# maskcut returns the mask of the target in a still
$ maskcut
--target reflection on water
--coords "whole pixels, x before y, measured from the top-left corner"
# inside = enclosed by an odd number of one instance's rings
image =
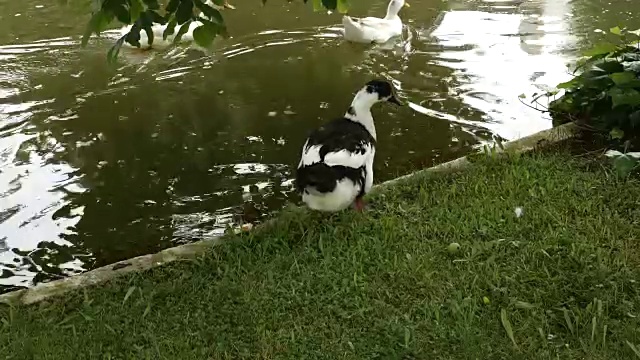
[[[247,2],[238,10],[225,12],[233,38],[217,41],[216,50],[208,54],[184,47],[151,54],[123,50],[119,66],[111,68],[104,57],[118,31],[109,32],[85,49],[78,48],[78,35],[82,33],[88,11],[85,6],[42,5],[30,0],[2,3],[0,35],[0,291],[66,276],[119,260],[214,235],[239,222],[258,221],[297,198],[291,193],[293,168],[297,163],[300,146],[309,129],[344,111],[356,89],[373,76],[391,78],[411,106],[403,108],[382,107],[375,110],[380,146],[375,164],[378,183],[415,169],[456,158],[495,136],[511,139],[550,127],[550,121],[518,101],[519,93],[531,94],[566,79],[565,64],[575,49],[595,35],[593,25],[611,27],[589,0],[481,1],[426,1],[415,3],[401,14],[408,28],[400,41],[375,47],[344,43],[339,35],[340,16],[315,13],[301,3],[288,4]],[[373,15],[384,14],[386,1],[356,2],[352,14]],[[629,3],[622,0],[616,5],[623,9]]]
[[[487,12],[488,4],[479,3],[466,9],[446,13],[440,25],[431,35],[437,39],[438,43],[447,47],[465,49],[460,51],[443,52],[440,58],[451,68],[455,69],[454,75],[460,83],[456,90],[468,105],[484,111],[485,127],[495,134],[508,139],[517,138],[549,128],[549,120],[541,116],[540,112],[522,105],[517,95],[541,92],[569,79],[566,67],[567,57],[562,56],[562,50],[573,46],[574,39],[569,30],[567,20],[571,16],[569,0],[533,2],[507,2],[493,3],[493,12]]]

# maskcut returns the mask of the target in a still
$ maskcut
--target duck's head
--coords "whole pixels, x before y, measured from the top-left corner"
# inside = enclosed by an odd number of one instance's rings
[[[395,7],[399,8],[406,7],[410,7],[409,3],[408,3],[404,0],[391,0],[392,5]]]
[[[390,102],[399,105],[404,105],[398,96],[394,87],[388,80],[370,80],[372,81],[367,82],[363,90],[368,94],[368,96],[375,97],[375,102]]]
[[[387,11],[387,15],[397,15],[402,8],[405,7],[409,7],[409,4],[404,1],[406,0],[391,0],[389,3]]]

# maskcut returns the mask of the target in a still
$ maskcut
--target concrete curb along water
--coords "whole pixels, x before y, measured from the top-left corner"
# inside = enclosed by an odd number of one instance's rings
[[[34,287],[15,291],[0,295],[0,303],[28,305],[74,290],[102,283],[114,278],[128,273],[146,270],[179,260],[184,260],[194,258],[203,253],[220,242],[220,237],[174,247],[168,248],[157,253],[140,256],[121,261],[76,275],[62,279],[39,284]]]
[[[31,288],[19,290],[0,295],[0,303],[20,305],[32,304],[67,292],[102,283],[128,273],[146,270],[176,261],[194,258],[204,253],[212,247],[220,243],[220,237],[209,239],[166,249],[157,253],[140,256],[102,267],[80,274],[59,280],[39,284]],[[569,139],[575,135],[577,128],[572,122],[558,127],[539,132],[523,138],[513,141],[504,144],[504,150],[500,149],[497,151],[506,151],[521,153],[532,150],[543,143],[549,145]],[[441,172],[464,169],[472,163],[466,156],[426,169],[421,170],[377,185],[373,189],[382,189],[408,178],[426,173]]]

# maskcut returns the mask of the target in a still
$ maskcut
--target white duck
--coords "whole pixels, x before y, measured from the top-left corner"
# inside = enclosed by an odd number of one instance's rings
[[[343,32],[344,38],[348,41],[363,43],[384,43],[391,38],[402,34],[403,23],[398,14],[403,6],[410,6],[403,0],[391,0],[389,3],[386,16],[383,18],[370,17],[360,18],[353,18],[347,15],[343,16],[342,23],[344,27]]]
[[[173,34],[169,35],[167,39],[163,39],[163,34],[169,24],[153,24],[152,29],[154,40],[152,45],[150,46],[146,32],[144,30],[140,31],[140,49],[144,50],[148,50],[152,48],[160,50],[165,49],[172,45],[179,28],[179,26],[175,26]],[[186,43],[194,41],[193,33],[196,28],[204,24],[197,20],[190,23],[187,31],[182,35],[181,42]],[[123,36],[129,33],[133,25],[128,25],[120,28],[120,35]],[[204,3],[221,11],[221,6],[214,4],[212,0],[206,0]],[[235,7],[225,1],[222,8],[235,9]],[[132,48],[137,49],[137,47],[130,44],[125,41],[122,45]]]
[[[367,83],[355,96],[349,108],[343,117],[331,121],[310,133],[303,147],[301,159],[298,166],[295,181],[297,190],[302,194],[302,200],[310,209],[329,212],[344,210],[353,203],[357,211],[362,211],[364,204],[361,198],[371,189],[373,182],[373,163],[375,154],[376,132],[371,107],[376,103],[386,101],[401,105],[393,85],[383,80],[374,80]]]

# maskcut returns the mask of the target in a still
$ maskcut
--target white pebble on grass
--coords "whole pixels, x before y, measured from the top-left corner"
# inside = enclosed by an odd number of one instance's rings
[[[517,218],[520,218],[523,214],[524,211],[522,207],[516,207],[515,210],[515,214]]]

